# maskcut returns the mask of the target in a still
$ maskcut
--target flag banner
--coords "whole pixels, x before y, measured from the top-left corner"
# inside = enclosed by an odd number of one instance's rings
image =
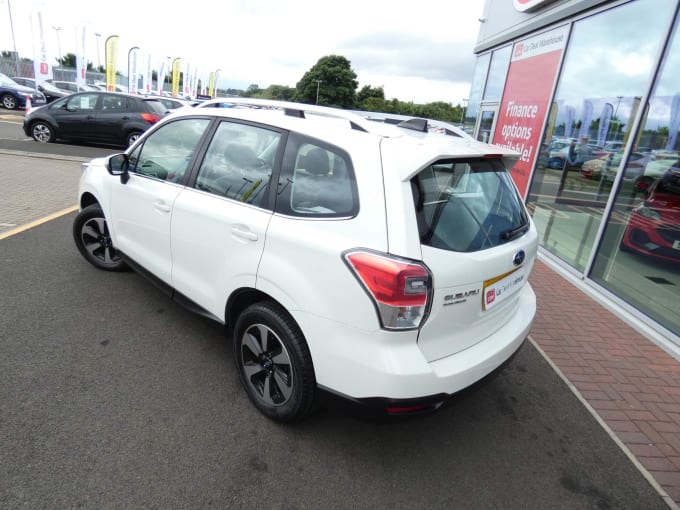
[[[163,89],[164,87],[165,77],[167,73],[167,60],[164,60],[161,64],[160,70],[158,76],[157,87],[157,91],[158,95],[162,95]]]
[[[631,135],[631,131],[633,119],[637,118],[641,103],[641,97],[634,97],[632,101],[632,105],[630,115],[627,117],[632,120],[626,125],[623,141],[626,146]],[[639,140],[644,130],[640,129],[640,134],[638,137],[634,146],[636,151],[639,144]],[[639,126],[644,126],[645,122],[643,121]]]
[[[86,51],[85,47],[86,43],[86,27],[81,25],[76,28],[76,66],[77,72],[75,81],[80,85],[86,85],[86,72],[87,68]]]
[[[583,105],[582,118],[580,130],[580,138],[590,138],[590,125],[592,121],[593,105],[592,101],[588,100],[584,100]]]
[[[565,127],[564,138],[571,138],[574,125],[575,109],[573,106],[566,106],[565,109],[566,118],[565,121]]]
[[[597,145],[603,146],[607,140],[607,136],[609,129],[614,109],[612,103],[605,103],[603,107],[602,112],[600,118],[598,134]]]
[[[211,98],[215,97],[214,93],[215,81],[215,74],[214,72],[210,72],[208,82],[208,94]]]
[[[152,58],[149,53],[147,56],[147,64],[145,69],[142,75],[142,89],[143,93],[147,95],[151,93],[152,85]]]
[[[106,87],[107,91],[114,91],[116,83],[116,70],[118,47],[118,35],[112,35],[107,38],[105,44],[106,81]]]
[[[139,48],[134,48],[129,51],[128,57],[128,65],[129,69],[128,76],[128,89],[129,93],[134,94],[138,94],[138,54]]]
[[[199,72],[197,67],[195,67],[193,73],[191,89],[191,95],[194,100],[197,97],[198,93],[198,86]]]
[[[680,128],[680,93],[676,93],[673,98],[671,104],[669,130],[669,138],[666,146],[666,150],[671,151],[676,150],[675,146],[677,141],[678,135]]]
[[[190,90],[191,71],[191,67],[189,63],[187,63],[183,74],[182,85],[183,90],[182,95],[185,98],[191,95]]]
[[[42,13],[40,10],[35,10],[31,17],[33,43],[34,57],[34,73],[37,86],[45,81],[53,78],[52,66],[48,60],[46,45],[45,41],[44,24]]]
[[[179,97],[180,87],[181,63],[181,58],[175,58],[172,64],[172,87],[171,91],[173,97]]]

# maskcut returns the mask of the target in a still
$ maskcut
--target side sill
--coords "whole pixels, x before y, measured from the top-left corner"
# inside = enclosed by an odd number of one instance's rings
[[[152,283],[156,287],[173,301],[188,310],[198,315],[205,317],[221,324],[225,322],[205,309],[183,294],[179,292],[149,271],[125,254],[119,251],[119,253],[125,262],[136,272]]]

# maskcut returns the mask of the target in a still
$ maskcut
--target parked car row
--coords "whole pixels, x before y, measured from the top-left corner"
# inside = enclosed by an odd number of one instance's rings
[[[11,77],[12,80],[21,85],[42,92],[45,96],[48,103],[65,96],[69,95],[71,92],[59,88],[53,83],[46,81],[36,86],[36,80],[32,78],[20,77]]]
[[[0,98],[5,108],[12,109],[26,108],[26,98],[31,97],[31,110],[26,112],[23,128],[25,133],[36,141],[44,143],[59,140],[111,144],[128,147],[147,129],[171,111],[183,108],[191,108],[201,103],[178,98],[152,94],[128,94],[126,87],[121,87],[119,92],[106,91],[105,83],[96,83],[92,85],[80,85],[74,82],[55,80],[45,81],[36,86],[36,81],[31,78],[18,77],[13,79],[0,74]]]
[[[20,84],[0,72],[0,104],[5,108],[9,110],[25,108],[28,98],[32,105],[44,105],[47,101],[45,95],[40,91]]]
[[[63,140],[110,144],[129,147],[145,131],[167,114],[168,110],[158,99],[112,92],[91,91],[72,94],[41,107],[30,110],[24,117],[23,129],[26,135],[39,142],[52,142],[59,139]]]

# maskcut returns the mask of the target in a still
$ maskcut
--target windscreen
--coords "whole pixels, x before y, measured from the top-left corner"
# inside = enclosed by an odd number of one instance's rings
[[[500,159],[474,159],[470,160],[441,160],[425,168],[412,179],[411,183],[421,243],[432,247],[459,252],[472,252],[487,249],[510,241],[524,234],[529,229],[529,218],[515,187]]]

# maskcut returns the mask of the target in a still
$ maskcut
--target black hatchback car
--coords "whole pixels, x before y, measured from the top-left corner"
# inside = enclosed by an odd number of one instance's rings
[[[147,129],[166,115],[168,111],[162,103],[153,98],[110,92],[84,92],[70,95],[45,106],[30,111],[24,118],[23,129],[26,134],[39,142],[52,142],[58,139],[125,146],[131,145]]]

